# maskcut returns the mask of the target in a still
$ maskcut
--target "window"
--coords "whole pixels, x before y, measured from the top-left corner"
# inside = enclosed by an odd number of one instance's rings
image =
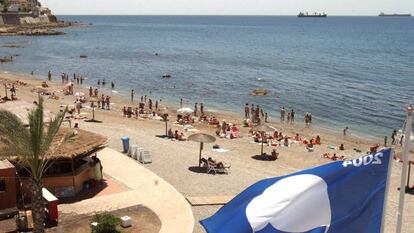
[[[6,190],[6,184],[4,179],[0,179],[0,192],[5,192]]]

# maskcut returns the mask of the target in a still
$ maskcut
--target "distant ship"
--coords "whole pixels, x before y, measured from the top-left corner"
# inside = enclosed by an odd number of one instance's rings
[[[381,16],[390,16],[405,17],[411,17],[411,14],[386,14],[382,12],[378,15]]]
[[[311,14],[300,12],[298,15],[298,17],[315,17],[320,18],[318,17],[325,18],[327,17],[327,14],[323,13],[323,14],[315,12],[316,13]]]

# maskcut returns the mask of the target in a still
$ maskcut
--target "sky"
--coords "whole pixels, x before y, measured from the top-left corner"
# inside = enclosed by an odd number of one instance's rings
[[[325,12],[329,15],[377,15],[381,12],[390,13],[414,13],[414,0],[39,0],[43,5],[49,7],[54,14],[61,15],[297,15],[300,11],[315,12]]]

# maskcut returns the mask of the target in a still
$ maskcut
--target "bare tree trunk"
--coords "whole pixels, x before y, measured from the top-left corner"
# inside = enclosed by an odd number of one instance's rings
[[[43,197],[42,192],[42,188],[43,186],[41,181],[38,181],[32,180],[32,200],[31,204],[32,208],[32,214],[34,227],[33,232],[36,233],[43,233],[45,232],[44,227],[44,218],[45,214]]]

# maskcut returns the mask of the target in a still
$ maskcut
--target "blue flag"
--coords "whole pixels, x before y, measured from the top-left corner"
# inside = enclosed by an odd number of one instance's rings
[[[294,233],[376,233],[380,232],[387,180],[388,170],[391,154],[391,148],[379,152],[348,161],[339,161],[295,173],[290,175],[262,180],[249,187],[220,209],[216,214],[200,222],[209,233]]]

